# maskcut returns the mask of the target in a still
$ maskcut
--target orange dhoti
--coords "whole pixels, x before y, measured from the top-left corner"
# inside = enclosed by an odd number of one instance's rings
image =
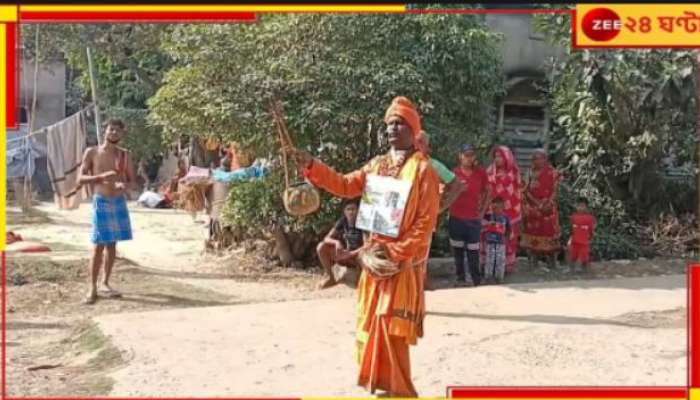
[[[389,279],[378,281],[369,273],[363,271],[358,287],[359,292],[357,337],[360,372],[358,383],[373,392],[377,389],[385,390],[393,395],[414,398],[417,394],[411,380],[409,345],[415,345],[418,338],[423,336],[423,320],[425,315],[424,290],[425,273],[421,265],[411,265],[406,263],[398,274]]]
[[[357,333],[358,359],[360,369],[358,383],[373,392],[378,389],[383,390],[394,396],[413,397],[417,396],[411,377],[409,346],[417,344],[417,339],[423,335],[423,321],[425,314],[424,290],[425,270],[430,240],[437,218],[439,205],[438,178],[427,157],[420,153],[413,153],[401,168],[397,179],[412,181],[412,186],[404,212],[398,238],[372,234],[367,244],[380,243],[385,245],[391,260],[400,264],[399,273],[387,278],[376,277],[366,270],[362,271],[358,285],[358,310]],[[381,165],[386,162],[388,156],[380,156],[371,161],[364,168],[346,175],[340,175],[316,159],[306,171],[307,176],[315,185],[341,197],[351,198],[360,196],[364,188],[366,175],[371,174],[383,175]]]

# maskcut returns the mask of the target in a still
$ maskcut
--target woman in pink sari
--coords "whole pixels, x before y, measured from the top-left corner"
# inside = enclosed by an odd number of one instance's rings
[[[548,266],[552,269],[556,263],[556,257],[561,248],[559,240],[560,234],[559,215],[556,196],[558,191],[559,175],[547,160],[547,153],[543,150],[538,150],[533,155],[533,163],[525,191],[524,208],[524,222],[523,247],[528,250],[529,261],[532,267],[536,267],[538,257],[546,258]]]
[[[522,181],[519,168],[511,150],[505,146],[496,146],[493,151],[493,163],[487,168],[488,182],[491,196],[489,200],[498,197],[504,199],[504,213],[510,219],[511,229],[511,233],[510,237],[506,238],[506,273],[512,273],[515,269],[521,218],[521,213]],[[485,252],[485,247],[482,242],[481,252]],[[485,261],[485,254],[480,258]]]

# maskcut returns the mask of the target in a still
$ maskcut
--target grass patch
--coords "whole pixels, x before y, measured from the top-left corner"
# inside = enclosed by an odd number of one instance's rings
[[[7,283],[10,285],[19,286],[24,284],[40,282],[60,283],[85,278],[86,274],[86,261],[82,260],[66,261],[56,262],[48,258],[36,257],[27,257],[23,259],[12,257],[7,259]]]
[[[108,394],[113,388],[114,380],[104,374],[111,370],[125,364],[126,361],[122,355],[121,351],[112,344],[109,338],[102,333],[96,323],[88,320],[77,325],[71,336],[63,341],[64,345],[70,347],[73,353],[92,355],[83,366],[79,367],[81,377],[75,382],[78,395],[96,396]]]
[[[94,322],[87,322],[79,325],[75,330],[71,338],[67,339],[67,342],[72,342],[79,351],[83,352],[94,352],[104,347],[108,343],[108,338],[102,333]]]
[[[44,211],[35,208],[31,208],[25,212],[14,210],[7,210],[6,219],[8,225],[22,225],[45,224],[49,224],[53,222],[48,213]]]

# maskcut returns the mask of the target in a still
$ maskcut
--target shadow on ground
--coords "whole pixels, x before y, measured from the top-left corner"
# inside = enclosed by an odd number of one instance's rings
[[[62,323],[41,323],[21,321],[8,321],[6,324],[6,329],[9,330],[35,329],[62,329],[69,328],[69,325]]]
[[[556,315],[542,315],[538,314],[528,315],[492,315],[468,313],[434,312],[429,311],[426,315],[454,318],[465,318],[487,320],[534,323],[560,325],[608,325],[650,329],[645,325],[637,324],[606,319],[575,317]]]
[[[516,271],[506,277],[505,283],[510,289],[526,292],[533,293],[540,289],[567,288],[574,287],[584,289],[604,288],[633,290],[652,289],[673,290],[687,288],[686,280],[680,276],[687,274],[688,261],[677,259],[657,259],[622,262],[606,262],[594,263],[592,271],[581,272],[571,271],[567,266],[559,266],[551,270],[542,267],[533,269],[525,262],[519,262]],[[435,290],[441,290],[455,288],[454,263],[448,259],[435,259],[431,261],[429,288]],[[666,277],[666,279],[647,279],[654,277]],[[472,286],[470,281],[466,286]]]
[[[130,293],[119,298],[108,299],[113,301],[138,303],[146,305],[157,305],[173,307],[201,307],[222,306],[239,304],[236,302],[228,302],[209,300],[201,300],[160,293],[141,294],[137,293]]]

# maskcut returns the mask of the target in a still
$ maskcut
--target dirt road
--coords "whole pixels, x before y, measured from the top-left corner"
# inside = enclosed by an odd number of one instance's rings
[[[684,277],[675,276],[662,278],[637,278],[608,282],[603,286],[589,282],[563,286],[559,284],[529,285],[447,290],[428,293],[428,313],[425,337],[413,351],[413,374],[418,390],[424,396],[442,396],[447,385],[684,385],[686,369]],[[194,311],[177,310],[97,317],[99,326],[118,348],[127,350],[132,358],[126,367],[110,375],[116,382],[111,394],[117,396],[264,396],[287,395],[298,397],[319,395],[356,396],[364,393],[354,385],[356,366],[354,360],[354,304],[351,298],[218,307]]]
[[[84,263],[88,248],[88,206],[72,212],[59,212],[45,204],[30,218],[10,209],[9,226],[27,239],[48,242],[55,251],[48,257],[8,259],[8,275],[25,283],[8,286],[8,390],[10,395],[213,396],[361,396],[367,393],[355,386],[354,331],[354,291],[344,285],[325,291],[311,290],[321,277],[313,271],[280,270],[256,264],[240,252],[220,259],[200,255],[205,228],[179,212],[131,209],[137,241],[120,246],[117,284],[126,293],[122,301],[101,300],[92,308],[77,305],[84,288]],[[648,260],[630,263],[599,264],[601,273],[587,276],[561,274],[554,276],[525,271],[513,277],[511,285],[439,290],[427,293],[426,336],[412,352],[414,380],[422,396],[443,396],[447,385],[684,385],[686,375],[685,278],[681,261],[656,262]],[[26,369],[38,366],[49,367],[31,371]]]

